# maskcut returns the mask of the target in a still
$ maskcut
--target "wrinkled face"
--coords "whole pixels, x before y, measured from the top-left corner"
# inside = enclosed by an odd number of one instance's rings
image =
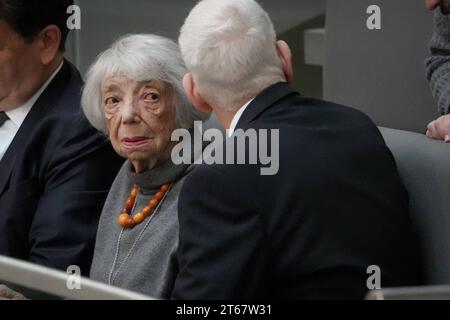
[[[40,71],[42,68],[40,65],[40,54],[36,42],[28,43],[5,22],[0,19],[0,111],[7,111],[13,109],[22,105],[38,90],[40,85]]]
[[[165,82],[156,80],[145,82],[138,82],[123,76],[114,76],[106,78],[103,82],[101,91],[104,110],[110,139],[115,150],[118,154],[130,160],[136,172],[143,172],[152,168],[157,165],[170,159],[170,153],[174,144],[171,141],[171,133],[176,129],[174,103],[174,94],[172,88]]]

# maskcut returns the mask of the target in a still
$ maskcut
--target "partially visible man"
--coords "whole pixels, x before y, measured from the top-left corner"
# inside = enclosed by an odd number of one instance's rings
[[[419,248],[408,213],[408,196],[400,180],[393,157],[374,123],[363,113],[344,106],[304,97],[289,87],[288,82],[294,77],[289,46],[283,41],[277,41],[273,25],[265,11],[253,0],[203,0],[192,10],[181,31],[179,44],[190,73],[184,77],[184,87],[193,104],[203,111],[214,111],[231,136],[228,141],[242,135],[242,130],[262,134],[279,129],[279,140],[266,145],[260,139],[258,148],[280,153],[278,174],[270,176],[261,175],[262,164],[199,165],[186,180],[179,198],[180,243],[179,248],[179,274],[176,280],[173,297],[179,299],[220,299],[247,298],[312,299],[363,298],[370,287],[367,272],[370,265],[380,267],[379,280],[382,287],[414,285],[421,282]],[[238,152],[247,156],[256,146],[248,146]]]
[[[450,112],[450,18],[448,14],[450,13],[450,0],[425,0],[425,7],[430,10],[435,10],[434,19],[433,35],[430,45],[430,55],[426,61],[427,75],[433,95],[438,105],[438,109],[442,116],[428,124],[426,135],[430,138],[450,142],[450,115],[446,115]]]
[[[92,128],[82,114],[80,107],[80,97],[82,82],[80,74],[72,64],[63,58],[66,38],[69,31],[66,26],[67,8],[74,3],[68,0],[0,0],[0,254],[9,256],[64,270],[71,265],[78,265],[84,275],[89,273],[98,221],[105,198],[122,161],[115,154],[106,138]]]

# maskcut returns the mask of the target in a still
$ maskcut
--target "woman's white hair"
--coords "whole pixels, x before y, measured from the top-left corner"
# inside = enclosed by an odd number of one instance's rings
[[[136,34],[124,36],[118,40],[108,49],[99,55],[88,71],[82,97],[82,108],[89,122],[98,130],[108,135],[108,131],[105,118],[101,93],[102,81],[111,76],[125,76],[135,81],[161,80],[167,83],[174,89],[175,95],[174,105],[176,118],[176,123],[179,128],[191,128],[196,120],[206,120],[208,115],[198,111],[190,104],[185,94],[182,84],[183,77],[187,72],[177,44],[171,40],[157,35]]]
[[[268,15],[260,5],[253,0],[203,0],[196,5],[187,18],[181,30],[179,41],[180,48],[187,67],[192,73],[198,91],[207,102],[213,106],[224,109],[235,108],[244,103],[272,84],[281,81],[286,81],[276,49],[276,36],[273,25]]]

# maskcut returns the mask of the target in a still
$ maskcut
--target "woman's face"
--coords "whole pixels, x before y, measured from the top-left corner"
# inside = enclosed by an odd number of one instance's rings
[[[176,129],[174,103],[174,92],[166,82],[156,80],[144,82],[139,82],[132,80],[125,76],[110,76],[103,81],[101,90],[103,106],[109,132],[110,139],[115,150],[118,154],[130,160],[134,167],[135,171],[139,173],[151,169],[157,165],[170,159],[170,154],[174,143],[171,142],[171,133]]]

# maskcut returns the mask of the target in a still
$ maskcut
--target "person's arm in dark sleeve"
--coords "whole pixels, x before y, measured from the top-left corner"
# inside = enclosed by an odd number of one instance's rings
[[[54,151],[45,173],[45,180],[44,193],[40,200],[31,225],[29,234],[30,248],[29,260],[43,265],[67,271],[67,266],[76,265],[80,267],[82,274],[88,275],[92,258],[98,222],[106,196],[122,161],[115,153],[108,140],[93,130],[82,130],[62,145],[60,149]]]
[[[448,114],[450,111],[450,35],[450,16],[443,15],[437,8],[434,18],[434,27],[432,39],[430,45],[430,54],[426,61],[426,67],[427,77],[434,97],[437,102],[439,111],[442,114]]]
[[[244,193],[240,192],[242,185],[232,179],[216,169],[206,166],[194,171],[186,180],[180,195],[178,210],[180,227],[180,243],[178,255],[180,269],[175,284],[172,299],[220,299],[243,298],[256,295],[253,291],[254,280],[258,278],[258,271],[253,268],[263,256],[263,250],[262,246],[264,234],[261,218]],[[252,191],[248,189],[247,197]]]

